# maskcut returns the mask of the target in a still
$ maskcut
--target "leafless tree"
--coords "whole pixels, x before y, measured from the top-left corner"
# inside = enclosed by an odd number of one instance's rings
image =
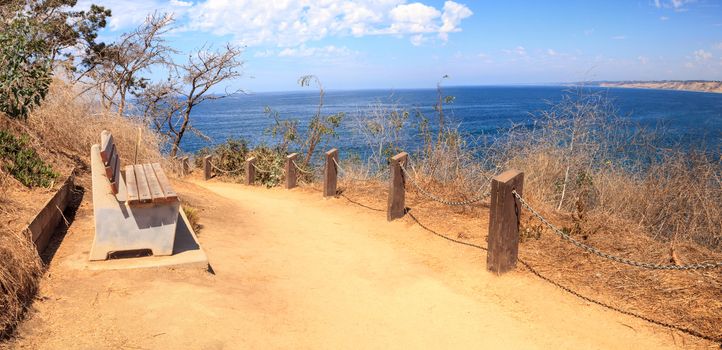
[[[116,108],[118,113],[122,115],[126,111],[128,97],[136,89],[142,89],[149,82],[140,75],[154,66],[168,64],[170,54],[177,53],[174,49],[167,45],[164,36],[171,28],[174,18],[169,14],[163,14],[155,13],[147,17],[144,23],[134,30],[125,34],[115,43],[99,49],[85,58],[84,63],[88,68],[78,79],[89,83],[88,87],[84,92],[93,91],[98,92],[103,107],[107,109]]]
[[[148,85],[139,95],[139,104],[149,125],[157,131],[165,134],[172,144],[170,154],[171,158],[177,154],[182,139],[186,132],[190,131],[200,136],[205,136],[192,126],[191,115],[193,108],[204,101],[220,99],[242,91],[238,90],[230,92],[226,90],[221,94],[211,93],[211,89],[217,85],[241,76],[241,70],[244,62],[239,59],[243,49],[227,44],[223,49],[213,50],[210,46],[205,46],[188,56],[188,60],[183,64],[169,64],[170,76],[167,81]]]

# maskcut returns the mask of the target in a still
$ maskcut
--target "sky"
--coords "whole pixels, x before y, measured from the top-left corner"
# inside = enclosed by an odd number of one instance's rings
[[[308,74],[316,75],[327,89],[371,89],[434,88],[444,75],[445,85],[489,85],[534,84],[605,80],[722,80],[722,0],[706,0],[492,1],[461,0],[449,1],[421,0],[296,0],[80,0],[76,8],[87,8],[92,3],[109,7],[114,14],[101,34],[101,40],[110,41],[140,25],[153,11],[173,13],[176,20],[175,29],[166,36],[169,44],[182,52],[191,52],[207,44],[220,47],[229,42],[243,47],[243,76],[222,87],[253,92],[299,90],[298,77]],[[164,73],[157,71],[150,73],[158,78]]]

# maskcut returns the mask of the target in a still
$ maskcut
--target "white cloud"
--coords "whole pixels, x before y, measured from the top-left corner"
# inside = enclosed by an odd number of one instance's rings
[[[680,9],[684,7],[685,5],[696,2],[696,0],[654,0],[654,4],[656,8],[663,8]]]
[[[611,37],[612,40],[625,40],[626,38],[626,36],[624,35],[619,35]]]
[[[554,50],[550,48],[546,50],[547,55],[551,56],[555,56],[559,54]]]
[[[713,46],[717,49],[722,50],[722,42],[720,42],[716,44]]]
[[[418,34],[410,37],[410,42],[415,46],[419,46],[423,44],[428,39],[422,34]]]
[[[461,21],[474,13],[465,5],[451,0],[445,1],[440,9],[424,3],[429,1],[385,0],[217,0],[147,0],[130,2],[126,0],[79,0],[78,9],[89,8],[92,2],[109,8],[114,12],[109,22],[109,28],[113,31],[127,30],[142,23],[147,15],[155,11],[173,13],[184,30],[197,30],[221,36],[230,35],[240,42],[250,46],[263,44],[284,47],[295,47],[310,41],[319,40],[333,36],[344,36],[391,35],[410,38],[413,44],[419,45],[436,35],[442,41],[447,41],[449,33],[461,31]]]
[[[419,45],[427,40],[427,36],[436,35],[443,41],[448,40],[448,33],[461,31],[461,21],[473,14],[467,6],[451,1],[446,1],[441,9],[419,2],[408,3],[404,0],[366,0],[362,1],[342,0],[332,0],[320,1],[304,0],[250,1],[207,0],[193,6],[193,16],[190,20],[190,27],[218,35],[232,35],[238,40],[248,45],[270,44],[285,47],[294,47],[310,41],[319,40],[332,36],[351,35],[357,37],[372,35],[385,35],[408,36],[414,45]]]
[[[659,19],[662,21],[666,21],[669,20],[669,17],[665,16],[661,16]]]
[[[193,5],[193,3],[188,1],[174,0],[170,0],[170,4],[173,6],[185,7],[189,7]]]
[[[188,1],[174,0],[167,1],[159,0],[147,0],[130,4],[127,0],[79,0],[75,8],[84,10],[90,8],[91,4],[96,4],[111,9],[112,15],[109,19],[108,24],[108,28],[112,31],[126,30],[141,24],[151,14],[155,12],[173,14],[175,18],[181,18],[192,7],[193,3]]]
[[[346,47],[337,47],[333,45],[322,47],[307,47],[304,45],[300,46],[295,48],[285,48],[278,53],[278,57],[312,57],[327,58],[351,56],[356,53]]]
[[[451,1],[446,1],[443,8],[442,21],[442,25],[439,31],[439,37],[444,41],[448,40],[448,33],[461,31],[460,24],[463,19],[469,17],[474,13],[469,8],[464,5]]]
[[[712,54],[702,49],[700,49],[693,52],[693,56],[696,61],[706,61],[712,58]]]
[[[516,48],[512,49],[505,49],[501,51],[505,53],[505,54],[512,55],[514,55],[522,57],[527,56],[527,52],[525,48],[522,46],[517,46]]]
[[[258,51],[254,53],[254,57],[262,58],[274,56],[276,51],[268,49],[266,50]]]
[[[399,5],[389,11],[389,16],[392,22],[391,26],[388,28],[388,32],[393,34],[414,33],[429,33],[439,30],[435,23],[437,18],[441,17],[441,12],[433,7],[416,2],[415,3]]]
[[[642,65],[647,65],[649,62],[649,58],[648,58],[644,56],[638,56],[637,59]]]

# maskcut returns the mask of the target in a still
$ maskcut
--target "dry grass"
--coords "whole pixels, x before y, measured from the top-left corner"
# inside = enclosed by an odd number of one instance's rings
[[[460,201],[485,192],[488,176],[512,168],[525,172],[524,196],[532,205],[557,226],[570,232],[575,238],[609,253],[640,261],[665,264],[687,264],[722,260],[722,161],[718,152],[684,152],[656,147],[656,134],[632,125],[617,116],[613,107],[603,96],[579,94],[571,96],[544,113],[533,128],[513,128],[506,137],[480,149],[463,142],[454,128],[442,129],[442,134],[422,133],[422,150],[410,157],[413,178],[430,192],[447,199]],[[648,271],[611,262],[589,254],[563,241],[541,223],[524,211],[521,232],[520,257],[544,275],[589,297],[667,323],[690,329],[714,338],[722,339],[722,271]],[[488,201],[460,207],[446,206],[428,199],[407,184],[407,203],[415,217],[433,229],[450,237],[486,246],[486,230],[488,226]],[[343,193],[348,199],[368,208],[385,211],[387,184],[343,181]],[[353,172],[360,174],[369,173],[361,166]],[[478,154],[486,154],[480,161]]]
[[[0,340],[10,335],[21,319],[27,307],[34,297],[38,282],[42,274],[42,266],[34,245],[23,233],[10,231],[3,227],[0,231],[0,274],[0,311]]]
[[[28,127],[39,136],[41,144],[48,148],[69,156],[78,162],[87,166],[91,146],[100,142],[100,134],[103,129],[111,132],[123,163],[131,165],[136,158],[138,163],[158,162],[163,160],[160,152],[162,139],[158,135],[151,133],[141,121],[132,118],[122,117],[110,112],[102,112],[98,105],[84,97],[78,97],[73,87],[57,79],[51,86],[50,93],[41,107],[33,111],[28,119]],[[137,141],[141,133],[141,142]]]
[[[32,111],[26,124],[0,116],[1,126],[18,135],[23,134],[28,136],[32,147],[61,174],[67,175],[72,168],[79,167],[81,172],[88,171],[90,146],[99,142],[100,132],[105,129],[112,132],[122,160],[126,165],[135,158],[139,128],[145,131],[138,148],[137,162],[163,161],[160,151],[161,139],[147,131],[144,125],[138,121],[108,113],[98,113],[99,108],[88,100],[77,99],[72,87],[60,81],[55,81],[48,96],[42,106]],[[39,208],[54,192],[54,188],[27,188],[0,170],[0,219],[3,223],[0,229],[0,339],[9,336],[33,298],[43,271],[42,264],[34,245],[22,232],[24,226],[38,212]],[[87,177],[80,177],[81,181],[89,182]]]

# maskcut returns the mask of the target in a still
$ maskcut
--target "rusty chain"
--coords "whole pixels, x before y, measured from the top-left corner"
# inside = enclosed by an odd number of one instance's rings
[[[380,173],[378,173],[372,177],[366,178],[361,178],[349,176],[349,172],[339,164],[337,160],[335,158],[331,158],[336,167],[341,175],[342,176],[352,181],[362,182],[373,181],[377,180],[383,175]]]
[[[584,295],[554,280],[539,272],[527,262],[518,257],[518,262],[522,264],[530,273],[564,291],[574,296],[583,300],[628,316],[634,317],[656,325],[683,332],[696,337],[710,341],[722,343],[722,339],[698,332],[698,331],[651,318],[638,313],[621,308],[592,298]],[[441,238],[451,242],[467,246],[481,250],[488,251],[486,247],[458,240],[437,232],[427,226],[411,213],[407,213],[421,228]]]
[[[472,204],[481,201],[485,199],[489,196],[490,192],[486,192],[482,194],[477,197],[471,199],[460,201],[453,201],[439,197],[431,193],[420,186],[406,168],[404,163],[404,165],[400,165],[400,167],[413,186],[415,188],[421,193],[425,196],[435,201],[446,205],[453,206],[464,206]]]
[[[217,166],[211,161],[209,162],[212,168],[222,173],[227,174],[233,174],[238,173],[244,170],[244,168],[242,167],[238,169],[232,170],[226,170],[222,169]]]

